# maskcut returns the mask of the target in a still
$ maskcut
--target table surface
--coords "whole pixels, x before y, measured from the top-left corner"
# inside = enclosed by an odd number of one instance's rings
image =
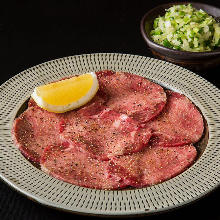
[[[27,1],[23,0],[1,8],[0,23],[0,69],[1,71],[0,84],[10,78],[14,75],[30,67],[49,60],[67,56],[89,53],[109,52],[116,53],[125,53],[153,57],[151,53],[147,48],[139,30],[140,21],[145,12],[158,5],[170,1],[156,0],[149,0],[129,1],[123,0],[113,1],[91,1],[87,0],[75,1],[71,5],[60,1],[56,3],[55,1]],[[73,219],[81,218],[81,216],[63,212],[45,207],[30,200],[16,192],[0,180],[0,219],[3,220],[13,219],[20,220],[30,219],[34,220],[49,219]],[[198,201],[172,211],[151,216],[147,219],[159,219],[165,217],[171,219],[175,219],[179,216],[189,218],[194,215],[199,219],[220,219],[220,215],[218,207],[220,200],[220,187],[213,192]],[[220,78],[216,76],[219,71],[219,67],[201,72],[196,72],[220,89]],[[212,5],[220,6],[220,0],[212,1]],[[208,3],[211,1],[201,1],[200,2]]]

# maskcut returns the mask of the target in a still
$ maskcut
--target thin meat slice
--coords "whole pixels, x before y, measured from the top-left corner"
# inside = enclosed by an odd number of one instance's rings
[[[176,176],[181,173],[187,168],[195,161],[197,154],[196,148],[192,145],[183,145],[185,146],[177,147],[167,148],[159,146],[155,146],[150,149],[144,153],[140,161],[140,166],[144,167],[143,171],[142,169],[143,174],[142,181],[143,186],[146,186],[151,185],[165,181]]]
[[[111,158],[110,163],[109,170],[110,174],[116,178],[120,178],[124,179],[124,182],[126,182],[130,185],[128,186],[136,187],[140,187],[143,185],[142,182],[141,177],[142,179],[142,167],[140,167],[140,160],[142,155],[143,154],[139,152],[131,154],[122,156],[120,156]]]
[[[123,155],[131,153],[136,152],[147,146],[147,142],[148,143],[151,136],[151,129],[145,128],[140,128],[138,123],[134,120],[124,114],[121,114],[110,109],[105,109],[96,115],[91,116],[87,116],[78,112],[70,112],[67,116],[66,114],[64,129],[61,134],[62,140],[71,143],[71,141],[79,141],[85,143],[85,151],[90,152],[91,156],[103,160],[107,160],[112,157],[116,155]]]
[[[108,101],[104,104],[113,110],[121,113],[126,114],[141,123],[144,123],[156,117],[162,110],[166,102],[166,94],[162,87],[150,81],[143,77],[129,73],[121,72],[105,71],[101,71],[96,73],[99,81],[100,91],[104,93],[108,96]]]
[[[49,144],[55,144],[59,142],[60,122],[61,114],[51,113],[46,111],[40,108],[36,107],[30,107],[14,121],[12,132],[14,143],[27,158],[34,162],[38,162],[45,147]]]
[[[12,132],[14,139],[14,143],[27,158],[34,162],[39,162],[42,152],[46,146],[55,144],[60,142],[60,133],[62,133],[65,127],[64,119],[69,113],[60,114],[49,112],[37,106],[36,102],[31,98],[28,103],[28,109],[14,121]],[[82,107],[76,110],[73,110],[73,115],[76,111],[85,116],[90,116],[98,113],[103,110],[104,97],[97,94],[92,100]]]
[[[75,110],[76,112],[77,110],[78,114],[85,116],[90,116],[99,114],[99,113],[105,109],[104,103],[105,103],[107,99],[106,95],[98,91],[93,99],[86,104],[80,108]],[[68,115],[68,112],[67,113]]]
[[[99,189],[114,189],[123,188],[127,186],[127,180],[124,182],[123,178],[117,177],[109,174],[109,161],[100,161],[90,157],[86,153],[81,151],[83,143],[72,142],[72,145],[68,146],[65,145],[49,146],[45,149],[40,162],[42,170],[52,176],[56,178],[72,184],[84,187]]]
[[[31,97],[28,102],[28,107],[37,107],[37,104],[32,97]]]
[[[167,91],[167,103],[164,109],[160,115],[154,120],[147,123],[146,127],[153,129],[153,142],[157,142],[159,145],[168,146],[179,146],[191,143],[196,143],[201,137],[203,133],[204,127],[203,118],[202,116],[194,104],[185,96],[176,92],[171,91]]]
[[[113,158],[111,162],[112,164],[111,170],[112,174],[119,177],[123,177],[129,181],[132,186],[137,187],[141,187],[148,186],[162,182],[176,176],[181,173],[187,168],[195,161],[197,153],[196,148],[192,145],[186,145],[179,147],[173,147],[169,148],[157,145],[155,145],[144,149],[143,151],[130,155],[118,157]]]

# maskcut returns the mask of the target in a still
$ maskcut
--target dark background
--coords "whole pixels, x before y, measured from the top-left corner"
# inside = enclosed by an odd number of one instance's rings
[[[171,1],[155,0],[135,0],[131,1],[121,0],[104,1],[90,0],[72,1],[72,3],[64,1],[35,1],[22,0],[8,3],[8,6],[1,5],[0,12],[0,84],[16,74],[32,66],[49,60],[66,56],[88,53],[106,52],[134,54],[153,57],[145,44],[140,33],[139,27],[140,21],[145,12],[161,3],[167,3]],[[48,208],[29,200],[25,197],[16,192],[4,183],[0,181],[0,220],[20,220],[30,219],[34,220],[53,219],[79,219],[81,216],[63,212]],[[219,207],[220,199],[220,189],[218,189],[198,201],[181,208],[157,215],[140,218],[157,219],[167,218],[172,219],[182,218],[211,219],[220,219]],[[220,88],[220,79],[216,76],[220,67],[196,73],[200,75]],[[220,7],[220,0],[210,1],[199,1]],[[89,219],[95,219],[93,216]]]

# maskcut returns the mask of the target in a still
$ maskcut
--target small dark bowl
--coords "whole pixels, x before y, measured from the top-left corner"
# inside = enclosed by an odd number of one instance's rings
[[[156,17],[165,15],[165,9],[167,9],[174,5],[187,4],[191,3],[194,8],[198,9],[202,9],[215,18],[220,17],[220,9],[216,7],[209,5],[201,3],[185,2],[176,2],[174,3],[164,4],[152,9],[145,14],[142,19],[140,27],[142,35],[153,55],[161,59],[180,65],[193,70],[203,70],[209,68],[215,67],[220,64],[220,48],[214,50],[209,52],[193,52],[181,51],[165,47],[154,42],[153,41],[150,35],[150,31],[152,30],[153,26],[153,22]]]

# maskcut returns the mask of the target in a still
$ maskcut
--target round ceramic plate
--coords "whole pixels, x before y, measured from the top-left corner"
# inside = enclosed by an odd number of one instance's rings
[[[0,177],[11,186],[28,197],[47,206],[77,213],[97,215],[113,216],[138,215],[159,212],[178,207],[198,199],[206,194],[218,186],[220,181],[220,92],[216,87],[197,75],[181,67],[162,61],[146,57],[124,54],[117,54],[99,53],[74,56],[54,60],[38,65],[26,70],[15,76],[0,86]],[[59,79],[69,75],[78,74],[94,71],[104,70],[106,69],[129,72],[143,76],[165,87],[184,94],[193,101],[201,111],[207,123],[206,136],[209,135],[208,143],[204,151],[200,150],[200,156],[194,165],[178,176],[162,183],[149,187],[138,189],[132,189],[111,191],[90,189],[72,185],[56,179],[44,173],[35,167],[23,157],[19,150],[13,145],[11,134],[12,123],[22,105],[30,96],[34,87]]]

